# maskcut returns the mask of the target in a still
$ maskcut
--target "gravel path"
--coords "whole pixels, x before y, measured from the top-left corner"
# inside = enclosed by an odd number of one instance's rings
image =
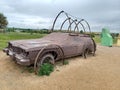
[[[60,65],[57,66],[55,71],[49,76],[47,77],[48,76],[40,77],[33,74],[23,70],[25,69],[25,67],[15,64],[13,60],[12,60],[1,51],[0,52],[0,90],[120,90],[120,47],[105,47],[98,45],[96,55],[95,57],[89,55],[87,59],[83,59],[82,57],[77,57],[69,59],[69,65],[59,66]],[[23,71],[25,72],[23,73],[22,73]]]

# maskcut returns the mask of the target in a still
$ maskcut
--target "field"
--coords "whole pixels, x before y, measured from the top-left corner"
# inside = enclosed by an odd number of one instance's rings
[[[5,33],[0,33],[0,50],[1,50],[5,47],[7,46],[7,42],[11,40],[15,40],[26,39],[31,39],[40,38],[46,35],[47,34],[41,34],[37,33],[39,34],[36,33],[31,35],[30,33],[24,33],[10,32],[12,33],[7,33],[3,34]]]
[[[48,34],[45,34],[35,33],[31,35],[30,33],[22,33],[18,32],[20,33],[15,32],[11,32],[9,33],[5,33],[7,34],[1,33],[0,34],[0,50],[1,50],[5,47],[7,46],[7,42],[11,40],[15,40],[26,39],[31,39],[40,38]],[[99,35],[95,35],[95,38],[94,39],[96,43],[100,43],[100,36]],[[117,39],[116,38],[113,40],[114,44],[116,43]]]

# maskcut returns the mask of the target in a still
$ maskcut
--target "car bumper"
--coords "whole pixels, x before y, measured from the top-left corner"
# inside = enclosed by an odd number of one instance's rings
[[[23,55],[17,54],[16,54],[12,51],[7,48],[6,48],[2,51],[4,52],[12,58],[12,59],[16,61],[16,63],[21,64],[19,65],[29,66],[30,64],[30,59],[23,57],[21,56]]]

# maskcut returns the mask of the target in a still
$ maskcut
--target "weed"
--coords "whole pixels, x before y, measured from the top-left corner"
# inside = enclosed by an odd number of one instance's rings
[[[22,71],[20,72],[23,73],[26,71],[30,73],[33,73],[34,72],[34,68],[32,67],[24,67]]]
[[[66,60],[62,63],[65,65],[69,64],[69,62],[70,61]]]
[[[34,68],[32,67],[28,67],[28,71],[29,73],[33,73],[34,72]]]
[[[45,64],[41,65],[40,69],[38,71],[38,76],[42,76],[45,75],[49,76],[51,72],[55,71],[54,70],[54,66],[48,63],[43,63]]]

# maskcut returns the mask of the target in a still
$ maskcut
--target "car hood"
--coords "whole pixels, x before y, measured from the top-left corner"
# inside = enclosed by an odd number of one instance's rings
[[[26,51],[39,50],[43,47],[53,44],[53,42],[49,40],[39,39],[33,39],[29,40],[17,40],[8,42],[12,45],[12,46],[21,48],[25,50]]]

